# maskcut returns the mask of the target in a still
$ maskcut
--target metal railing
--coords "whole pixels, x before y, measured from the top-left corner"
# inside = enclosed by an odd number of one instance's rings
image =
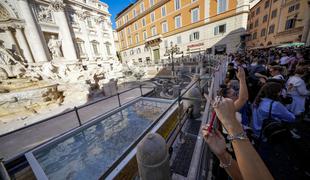
[[[75,107],[72,109],[53,116],[47,118],[29,125],[4,134],[0,135],[0,140],[1,148],[0,152],[2,157],[4,157],[4,162],[6,166],[12,166],[9,164],[16,164],[13,162],[21,162],[25,153],[34,148],[71,130],[78,128],[82,125],[91,120],[101,115],[109,112],[125,104],[129,103],[138,97],[142,96],[146,96],[154,91],[154,87],[139,85],[123,91],[119,92],[108,97],[101,98],[83,105]],[[136,95],[129,98],[119,98],[122,96],[127,94],[125,93],[135,93]],[[108,108],[103,108],[103,104],[108,104]]]
[[[170,147],[176,139],[178,137],[174,135],[180,132],[186,121],[186,115],[188,115],[188,110],[186,110],[182,115],[181,112],[183,111],[180,111],[181,106],[181,102],[184,98],[185,101],[187,98],[183,96],[191,89],[192,89],[194,85],[196,85],[200,86],[200,79],[198,79],[191,84],[182,92],[180,88],[179,90],[179,94],[178,96],[171,104],[154,122],[130,145],[118,159],[113,162],[111,166],[109,166],[108,170],[104,172],[100,178],[101,179],[106,179],[107,177],[111,178],[109,176],[117,167],[129,154],[138,144],[145,136],[146,134],[150,132],[153,128],[174,106],[178,106],[177,113],[178,121],[174,129],[169,134],[166,140],[169,146]],[[205,61],[211,59],[212,57],[205,58],[207,57],[205,56],[203,61]],[[222,64],[218,63],[212,63],[213,65],[218,67],[218,66]],[[217,68],[214,68],[214,71],[210,73],[214,74]]]
[[[163,117],[167,115],[167,114],[173,107],[177,105],[179,109],[181,107],[180,105],[182,98],[192,87],[198,83],[199,83],[200,79],[198,79],[189,85],[188,89],[187,87],[182,93],[180,88],[179,91],[179,96],[175,99],[173,101],[170,105],[154,122],[128,147],[120,157],[112,163],[112,164],[108,169],[108,170],[104,172],[104,174],[99,178],[101,179],[105,179],[119,164],[137,145],[144,137],[146,134],[150,132],[153,128]],[[180,123],[179,121],[178,123]]]

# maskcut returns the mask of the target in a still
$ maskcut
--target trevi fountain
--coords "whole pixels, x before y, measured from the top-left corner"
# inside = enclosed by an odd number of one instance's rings
[[[117,84],[139,77],[148,75],[139,66],[123,64],[117,60],[108,5],[97,0],[90,1],[78,0],[2,0],[0,4],[0,134],[17,129],[79,105],[84,104],[94,97],[108,96],[115,93]],[[130,70],[132,76],[126,76]]]

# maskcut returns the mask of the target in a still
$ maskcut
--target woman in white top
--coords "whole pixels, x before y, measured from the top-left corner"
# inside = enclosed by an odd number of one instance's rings
[[[293,102],[289,105],[287,106],[288,110],[289,110],[296,115],[301,115],[305,110],[305,103],[306,97],[310,95],[310,92],[306,89],[306,85],[304,81],[301,77],[304,73],[304,69],[302,68],[297,68],[295,72],[295,75],[290,77],[287,82],[286,85],[287,89],[287,93],[293,98]]]

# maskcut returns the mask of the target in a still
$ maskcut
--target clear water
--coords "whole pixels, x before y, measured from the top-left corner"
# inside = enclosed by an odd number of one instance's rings
[[[35,157],[43,169],[48,178],[57,180],[64,179],[79,179],[83,180],[88,179],[98,179],[108,168],[128,147],[136,139],[142,134],[144,130],[166,110],[170,104],[166,102],[161,102],[141,99],[118,112],[107,118],[103,119],[90,127],[76,133],[59,143],[49,146],[43,148],[34,154]]]

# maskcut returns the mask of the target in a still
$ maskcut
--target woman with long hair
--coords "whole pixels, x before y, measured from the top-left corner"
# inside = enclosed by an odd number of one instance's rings
[[[289,112],[287,108],[279,101],[282,88],[283,88],[281,84],[276,82],[268,82],[261,88],[254,102],[253,107],[253,130],[255,135],[259,137],[263,123],[263,121],[269,117],[269,111],[271,107],[271,118],[275,120],[290,122],[294,122],[295,120],[295,116],[293,113]]]

